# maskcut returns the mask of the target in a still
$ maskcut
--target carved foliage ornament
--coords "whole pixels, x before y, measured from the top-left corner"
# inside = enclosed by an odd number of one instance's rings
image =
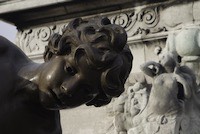
[[[158,24],[160,20],[159,11],[160,11],[160,7],[158,6],[154,7],[150,7],[141,9],[138,10],[137,8],[132,11],[121,13],[117,15],[111,16],[110,18],[112,23],[120,25],[127,31],[128,35],[128,37],[131,37],[139,35],[144,35],[151,34],[159,32],[163,30],[165,30],[165,28],[157,27]]]
[[[63,30],[67,25],[68,24],[64,24],[60,25],[46,26],[33,29],[21,31],[18,34],[18,38],[17,44],[26,54],[31,55],[36,54],[43,53],[45,45],[47,45],[47,43],[50,37],[53,33],[58,33],[62,34]]]
[[[122,26],[125,30],[127,33],[128,37],[136,37],[142,35],[148,35],[167,30],[163,27],[160,27],[159,24],[160,18],[159,14],[161,9],[158,5],[153,7],[149,7],[140,9],[136,8],[135,9],[131,9],[128,11],[124,11],[121,13],[113,15],[105,15],[110,19],[112,24],[116,24]],[[25,30],[19,34],[19,38],[18,45],[19,46],[29,55],[36,53],[40,53],[44,50],[44,46],[46,45],[49,38],[53,33],[59,33],[61,34],[63,30],[66,26],[66,24],[58,24],[55,26],[48,26],[36,28],[29,30]],[[40,45],[43,44],[45,44],[44,45]]]
[[[146,38],[146,36],[162,32],[168,30],[161,24],[160,19],[160,15],[161,7],[159,6],[149,6],[151,7],[146,7],[130,9],[127,11],[123,11],[119,13],[112,15],[114,14],[102,15],[104,16],[108,16],[108,17],[111,21],[112,24],[116,24],[122,26],[125,30],[127,33],[128,37],[129,37],[133,38],[130,40],[134,40],[138,38]],[[18,45],[29,55],[40,53],[44,50],[44,46],[46,45],[49,38],[53,33],[59,33],[61,34],[63,29],[66,27],[66,24],[58,24],[55,26],[47,26],[30,30],[26,30],[20,33],[18,37],[19,37],[19,40]],[[37,45],[40,44],[40,46]]]

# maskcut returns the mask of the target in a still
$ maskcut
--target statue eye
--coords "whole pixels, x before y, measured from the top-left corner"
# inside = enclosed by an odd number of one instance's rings
[[[74,76],[77,72],[77,70],[70,66],[65,66],[64,70],[66,70],[64,71],[72,76]]]
[[[99,50],[102,51],[110,51],[110,49],[106,47],[99,47]]]

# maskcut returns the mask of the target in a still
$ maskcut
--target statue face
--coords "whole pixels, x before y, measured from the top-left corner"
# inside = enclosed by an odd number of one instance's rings
[[[168,54],[164,53],[165,54],[161,54],[159,57],[159,60],[162,65],[165,65],[170,62],[171,58]]]
[[[175,57],[173,57],[172,53],[162,53],[164,54],[160,54],[159,57],[159,63],[164,66],[162,67],[165,67],[166,70],[166,68],[170,68],[172,69],[167,71],[172,72],[173,72],[176,65],[176,62]]]
[[[76,63],[75,62],[70,56],[56,56],[46,63],[39,77],[39,81],[40,97],[41,102],[46,108],[53,109],[57,109],[70,108],[78,106],[87,102],[91,100],[98,94],[99,90],[98,90],[100,85],[101,71],[90,67],[87,63],[86,61],[86,57],[82,56],[78,59]]]
[[[132,62],[132,56],[127,44],[127,35],[123,28],[117,25],[112,24],[107,18],[96,18],[89,20],[83,20],[79,18],[71,21],[63,31],[63,35],[56,34],[52,35],[44,52],[45,66],[41,70],[39,81],[40,99],[43,105],[48,108],[55,109],[69,108],[78,106],[82,104],[98,106],[106,105],[110,102],[112,97],[118,97],[124,90],[124,84],[131,70]]]

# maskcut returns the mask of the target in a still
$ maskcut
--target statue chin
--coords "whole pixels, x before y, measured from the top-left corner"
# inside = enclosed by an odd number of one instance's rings
[[[41,103],[45,108],[55,110],[59,110],[61,106],[60,100],[54,98],[52,95],[44,93],[40,93],[40,101]]]
[[[41,92],[40,95],[40,101],[41,103],[46,109],[55,110],[68,109],[77,107],[88,102],[89,102],[95,98],[94,96],[89,96],[85,95],[84,97],[84,95],[78,99],[75,97],[68,95],[63,94],[59,97],[54,93],[47,93]]]

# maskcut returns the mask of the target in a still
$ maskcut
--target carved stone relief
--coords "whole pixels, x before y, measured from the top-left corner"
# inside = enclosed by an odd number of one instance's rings
[[[114,123],[115,129],[116,134],[139,134],[137,133],[146,134],[196,134],[200,133],[200,127],[199,129],[200,119],[200,111],[199,76],[199,51],[195,51],[199,49],[199,28],[186,28],[177,33],[172,33],[169,37],[167,41],[166,47],[162,50],[160,47],[156,48],[155,53],[158,54],[159,62],[151,61],[146,62],[140,66],[142,72],[138,73],[133,73],[129,78],[128,85],[124,94],[117,99],[115,105],[114,109],[115,113],[115,119]]]
[[[144,7],[140,8],[128,9],[130,10],[115,13],[103,14],[103,16],[108,16],[113,24],[117,24],[122,26],[126,31],[128,35],[128,40],[132,41],[133,40],[137,40],[143,38],[147,38],[148,35],[152,35],[157,33],[164,32],[166,31],[166,27],[160,26],[160,12],[161,8],[158,4],[158,6],[152,6],[145,8]],[[21,31],[18,33],[17,44],[25,53],[31,57],[31,56],[41,54],[44,50],[44,46],[46,45],[49,38],[53,33],[62,33],[62,29],[66,26],[66,22],[64,26],[64,24],[48,25],[34,28]]]
[[[17,39],[17,44],[27,55],[31,57],[35,55],[39,55],[40,57],[44,51],[50,37],[53,33],[57,33],[62,34],[63,29],[67,26],[67,23],[63,24],[53,25],[39,27],[31,29],[20,31],[18,32]]]
[[[160,13],[161,7],[159,6],[152,6],[154,7],[150,7],[141,9],[134,9],[124,12],[111,16],[110,17],[112,23],[120,25],[127,31],[128,35],[128,37],[135,37],[140,35],[140,36],[144,35],[153,34],[160,32],[166,31],[166,29],[167,28],[158,26],[158,24],[160,20]]]
[[[200,2],[191,2],[184,4],[178,5],[167,2],[162,3],[131,8],[114,12],[104,13],[98,15],[106,16],[110,19],[112,23],[120,25],[125,29],[128,35],[128,42],[140,42],[146,40],[153,40],[161,38],[166,38],[166,37],[170,31],[179,30],[186,25],[196,25],[200,24],[197,13],[196,15],[197,10],[196,6],[200,4]],[[18,37],[17,44],[19,46],[30,56],[41,54],[43,51],[49,37],[54,33],[61,33],[63,28],[69,20],[64,21],[66,22],[58,22],[54,24],[47,24],[44,26],[39,26],[28,29],[24,29],[18,33]],[[86,16],[86,18],[95,17],[93,16]],[[196,12],[191,12],[193,10]]]

